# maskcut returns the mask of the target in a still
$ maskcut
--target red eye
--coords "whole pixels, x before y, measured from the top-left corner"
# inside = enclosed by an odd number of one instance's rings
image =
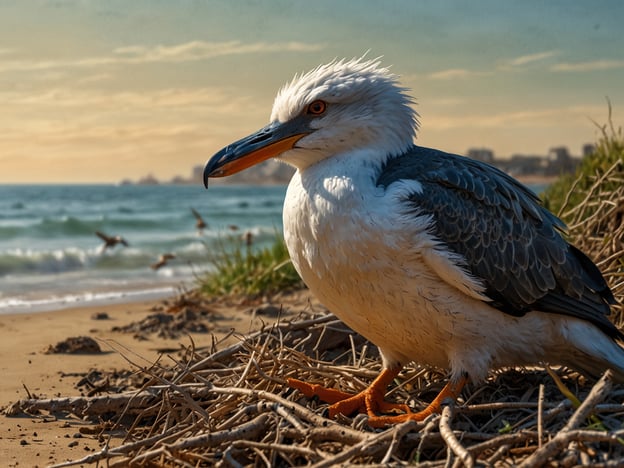
[[[313,115],[320,115],[324,113],[326,109],[326,104],[324,101],[320,100],[316,100],[314,101],[308,105],[307,109],[307,113]]]

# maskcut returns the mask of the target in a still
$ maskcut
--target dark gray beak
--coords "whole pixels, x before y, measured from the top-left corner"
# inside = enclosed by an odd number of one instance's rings
[[[208,179],[212,177],[224,177],[234,174],[292,149],[299,140],[311,132],[306,122],[297,118],[284,123],[274,122],[252,134],[236,142],[229,145],[218,152],[206,163],[203,174],[204,185],[208,187]]]

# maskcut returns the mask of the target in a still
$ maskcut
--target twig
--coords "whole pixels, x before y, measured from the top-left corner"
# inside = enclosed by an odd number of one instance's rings
[[[450,402],[449,404],[444,406],[439,422],[439,427],[440,433],[447,445],[466,467],[470,468],[474,466],[474,460],[470,454],[461,444],[453,432],[450,426],[450,423],[453,417],[453,411],[454,403]]]
[[[402,439],[407,432],[411,430],[415,429],[413,422],[407,422],[401,424],[394,427],[392,439],[385,454],[380,463],[384,465],[388,464],[393,455],[394,452],[399,445]]]
[[[224,451],[223,456],[224,460],[228,462],[228,466],[234,468],[244,468],[244,466],[234,459],[231,452],[233,447],[231,446]]]
[[[315,450],[300,446],[272,443],[265,443],[246,440],[236,440],[231,445],[235,447],[250,447],[270,450],[274,450],[282,452],[291,453],[306,457],[313,457],[317,458],[321,455]]]
[[[148,389],[137,393],[136,391],[117,394],[89,397],[65,397],[46,399],[30,399],[20,400],[8,407],[5,411],[6,416],[15,416],[21,413],[32,413],[42,411],[47,411],[51,413],[58,413],[63,412],[75,414],[81,417],[86,416],[95,416],[113,413],[119,413],[125,410],[129,414],[137,414],[153,404],[157,399],[161,391],[160,387],[156,389],[149,387]],[[209,390],[204,386],[194,386],[193,391],[193,398],[201,398],[209,395]]]
[[[544,385],[540,383],[539,387],[538,400],[537,426],[538,434],[538,447],[541,448],[543,439],[543,417],[544,393]]]
[[[394,438],[399,438],[408,432],[415,429],[418,425],[413,421],[407,421],[383,432],[371,435],[349,449],[341,452],[332,457],[328,458],[312,466],[314,468],[322,468],[335,466],[348,460],[354,456],[361,456],[374,454],[382,450],[391,443]]]
[[[281,330],[285,331],[304,330],[320,324],[326,324],[330,322],[336,322],[337,320],[335,316],[331,314],[326,314],[316,318],[283,324],[274,325],[271,329],[271,334],[276,333]],[[210,364],[221,361],[225,358],[229,357],[240,351],[244,346],[244,342],[240,342],[204,358],[200,361],[189,367],[189,372],[195,372],[201,370]],[[261,330],[248,336],[246,340],[253,340],[259,337],[263,337],[267,335],[267,330]]]
[[[526,443],[537,438],[537,433],[530,431],[524,431],[516,433],[499,435],[495,436],[490,436],[490,439],[480,443],[468,447],[467,450],[476,458],[482,453],[487,450],[491,450],[496,448],[500,448],[501,445],[509,446]]]
[[[168,439],[178,439],[183,434],[188,431],[188,428],[178,429],[180,428],[172,428],[170,431],[150,437],[141,439],[131,443],[126,444],[113,448],[106,447],[99,452],[87,455],[81,459],[60,463],[52,466],[49,468],[62,468],[75,465],[98,462],[99,460],[110,459],[127,454],[142,447],[151,446]]]
[[[591,438],[599,438],[603,441],[617,441],[617,437],[613,434],[595,431],[577,431],[575,430],[582,422],[586,420],[596,404],[604,399],[611,389],[611,385],[613,374],[609,369],[594,386],[585,400],[570,418],[563,428],[551,441],[539,448],[523,461],[520,467],[525,468],[541,465],[547,460],[562,450],[573,440],[583,440],[587,441]]]
[[[572,416],[562,430],[562,432],[569,431],[576,428],[589,417],[594,407],[606,397],[611,390],[612,386],[613,374],[612,370],[607,370],[600,379],[594,386],[589,394],[578,409]]]
[[[190,437],[180,439],[174,443],[161,445],[134,458],[132,463],[140,463],[154,458],[164,450],[173,451],[178,451],[190,449],[198,447],[211,447],[236,440],[249,439],[256,439],[266,428],[266,423],[269,418],[267,414],[261,414],[249,422],[241,424],[234,429],[230,429],[216,432],[209,432]]]

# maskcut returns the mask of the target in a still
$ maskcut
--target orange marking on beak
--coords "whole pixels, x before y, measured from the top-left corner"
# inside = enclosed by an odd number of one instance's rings
[[[244,170],[287,151],[293,148],[297,141],[307,134],[296,134],[255,150],[243,156],[237,158],[225,164],[220,168],[220,172],[217,176],[219,177],[228,176]]]

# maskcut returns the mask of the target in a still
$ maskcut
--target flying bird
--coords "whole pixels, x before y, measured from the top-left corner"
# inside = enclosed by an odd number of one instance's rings
[[[254,236],[252,232],[250,231],[246,231],[242,234],[241,238],[245,243],[246,247],[251,247],[253,244],[254,240]]]
[[[421,420],[440,409],[440,403],[447,397],[457,398],[467,379],[477,382],[485,378],[489,369],[543,363],[562,364],[594,376],[611,367],[618,380],[624,380],[624,336],[608,318],[614,297],[597,267],[588,257],[564,239],[565,224],[542,206],[537,196],[519,182],[493,166],[458,155],[414,145],[419,120],[407,91],[380,61],[362,59],[333,61],[295,78],[278,92],[267,127],[220,150],[205,164],[204,179],[227,176],[273,157],[297,169],[288,187],[283,208],[284,236],[293,264],[311,291],[340,319],[379,347],[384,368],[367,389],[355,395],[290,378],[287,383],[309,397],[316,396],[330,404],[329,416],[366,412],[370,426],[379,427],[408,420]],[[409,361],[450,369],[450,380],[426,409],[413,413],[409,407],[383,401],[386,388]],[[398,409],[402,414],[387,414]]]
[[[193,208],[191,206],[191,211],[196,220],[196,227],[200,236],[203,232],[203,231],[207,226],[207,225],[203,219],[199,212],[198,212]]]
[[[117,244],[121,244],[124,246],[129,246],[128,242],[122,237],[120,235],[110,236],[100,231],[96,231],[95,233],[98,237],[104,241],[104,243],[102,246],[102,252],[106,251],[109,248],[114,248]]]
[[[175,259],[176,257],[174,254],[170,253],[161,254],[157,262],[149,266],[154,270],[157,270],[165,266],[171,260]]]

